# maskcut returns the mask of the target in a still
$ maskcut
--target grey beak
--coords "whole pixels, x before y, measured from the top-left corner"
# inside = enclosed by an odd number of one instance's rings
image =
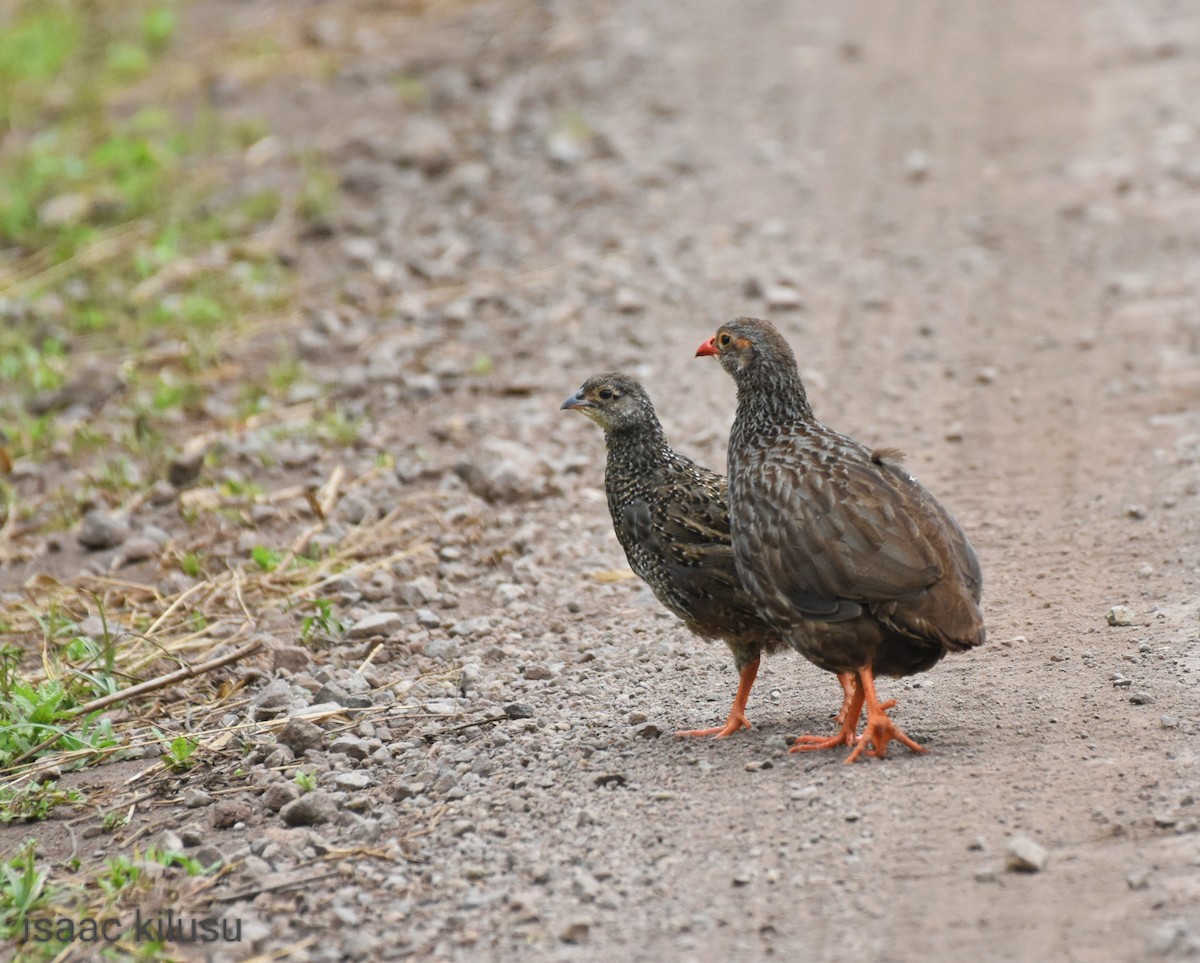
[[[560,410],[587,408],[597,407],[594,403],[582,397],[582,388],[578,391],[570,396],[560,405]]]

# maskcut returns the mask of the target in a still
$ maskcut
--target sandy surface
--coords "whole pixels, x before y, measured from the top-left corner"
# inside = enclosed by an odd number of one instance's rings
[[[260,922],[256,949],[278,949],[314,936],[293,958],[660,960],[1139,960],[1200,954],[1197,717],[1200,539],[1200,10],[1155,2],[616,2],[530,6],[507,0],[410,12],[363,8],[328,39],[349,64],[330,82],[248,84],[222,110],[272,117],[290,147],[323,150],[354,189],[331,238],[296,240],[314,310],[335,312],[348,335],[311,361],[364,415],[370,451],[324,453],[322,465],[395,453],[401,479],[362,495],[373,508],[425,491],[444,500],[430,522],[431,550],[395,577],[433,579],[443,622],[417,628],[411,606],[361,596],[345,605],[346,621],[393,609],[405,620],[375,663],[382,683],[426,677],[400,701],[450,700],[467,721],[519,701],[533,717],[454,730],[436,718],[391,726],[388,759],[320,763],[372,773],[368,811],[317,829],[327,845],[365,845],[394,857],[344,859],[342,878],[226,906]],[[675,447],[721,469],[734,387],[718,366],[692,356],[720,321],[740,313],[773,318],[795,346],[818,417],[870,445],[894,446],[969,532],[983,564],[989,644],[911,680],[883,682],[898,722],[930,749],[842,766],[843,752],[788,755],[790,736],[828,728],[837,682],[790,653],[766,660],[749,707],[754,729],[721,742],[668,735],[723,720],[736,680],[726,650],[693,639],[625,569],[603,502],[601,434],[558,403],[590,374],[621,367],[646,383]],[[430,113],[452,134],[449,168],[424,175],[388,154],[416,110],[396,101],[397,71],[431,77]],[[247,789],[248,817],[208,839],[235,859],[261,837],[279,843],[259,873],[287,871],[294,834]],[[294,21],[317,13],[235,3],[203,5],[193,31]],[[1005,869],[1010,838],[1028,836],[1047,852],[1040,873]],[[468,465],[520,474],[516,485],[474,480]],[[313,664],[356,665],[362,652],[333,648]],[[1108,625],[1112,605],[1128,607],[1132,624]],[[193,776],[194,785],[221,785],[218,768]],[[207,818],[160,806],[155,818]]]

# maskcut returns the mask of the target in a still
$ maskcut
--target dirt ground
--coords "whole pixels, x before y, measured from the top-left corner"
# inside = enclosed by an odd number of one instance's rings
[[[337,167],[346,199],[328,233],[288,238],[311,310],[281,337],[365,420],[359,447],[315,452],[303,471],[365,477],[379,451],[396,456],[397,472],[357,490],[361,518],[421,495],[433,507],[413,516],[429,547],[388,572],[341,585],[343,622],[395,611],[367,677],[370,699],[413,711],[359,724],[363,753],[309,750],[338,815],[324,825],[290,827],[226,766],[200,767],[140,812],[156,826],[192,826],[236,868],[216,889],[221,912],[246,920],[248,941],[216,958],[520,960],[1136,960],[1200,956],[1200,806],[1196,806],[1200,593],[1200,9],[1168,0],[1067,2],[653,2],[303,5],[230,2],[198,3],[184,42],[223,32],[302,34],[341,59],[327,80],[219,78],[221,111],[268,119],[285,151],[315,150]],[[719,470],[735,403],[731,379],[693,351],[722,321],[739,313],[773,318],[794,345],[819,418],[870,445],[894,446],[968,531],[983,564],[989,644],[914,679],[882,683],[900,724],[931,751],[842,766],[843,752],[788,755],[791,736],[829,728],[837,681],[789,653],[765,661],[748,710],[755,729],[723,741],[674,739],[669,733],[722,721],[737,680],[726,650],[693,639],[625,569],[604,505],[602,435],[558,403],[592,373],[623,368],[646,383],[674,446]],[[371,649],[361,639],[330,646],[279,678],[342,682]],[[223,820],[181,803],[188,787],[243,804]],[[1013,836],[1045,848],[1040,872],[1007,868]],[[80,774],[80,784],[137,775],[137,761]],[[420,104],[398,96],[400,76],[424,85]],[[183,524],[167,507],[154,520],[173,532]],[[1108,624],[1113,605],[1129,609],[1129,624]],[[263,519],[264,532],[288,530],[283,516]],[[247,177],[276,177],[270,157]]]

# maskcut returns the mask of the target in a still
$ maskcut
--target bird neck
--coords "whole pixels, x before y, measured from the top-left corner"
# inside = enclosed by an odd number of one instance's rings
[[[765,427],[813,418],[812,410],[807,400],[806,392],[797,370],[791,367],[760,365],[742,372],[737,380],[738,406],[737,419],[747,426]]]
[[[633,458],[642,462],[668,456],[671,450],[661,426],[656,417],[638,424],[610,429],[606,433],[607,448],[610,461],[627,461]]]

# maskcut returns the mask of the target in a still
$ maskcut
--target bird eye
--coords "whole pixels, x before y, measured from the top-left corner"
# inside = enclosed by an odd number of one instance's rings
[[[730,333],[724,333],[719,337],[719,342],[722,347],[727,347],[730,343],[732,339]]]
[[[599,392],[599,397],[603,400],[612,400],[614,392],[606,387]]]

